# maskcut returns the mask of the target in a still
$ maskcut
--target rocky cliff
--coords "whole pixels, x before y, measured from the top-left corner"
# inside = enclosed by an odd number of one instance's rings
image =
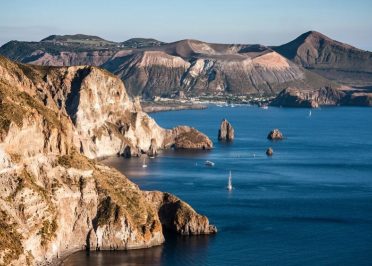
[[[177,134],[172,130],[166,130],[158,126],[155,121],[142,112],[138,103],[130,100],[121,81],[114,76],[100,69],[92,67],[40,67],[17,64],[0,56],[0,265],[27,265],[42,264],[53,261],[80,249],[125,249],[145,247],[161,244],[164,240],[163,233],[164,219],[160,219],[158,205],[148,200],[146,195],[134,184],[114,169],[98,164],[92,159],[102,156],[117,154],[136,155],[147,152],[151,148],[163,148],[177,145]],[[188,233],[210,233],[208,218],[202,218],[203,222],[195,226],[193,221],[201,218],[189,205],[183,205],[184,212],[191,214],[182,221],[186,228],[195,228]],[[188,128],[190,140],[195,133],[196,142],[211,144],[208,138],[194,129]],[[179,227],[178,233],[185,233],[184,227]],[[178,216],[172,216],[167,223]]]
[[[144,192],[146,199],[150,202],[154,204],[159,215],[160,220],[164,227],[169,230],[176,232],[178,232],[183,235],[194,235],[216,233],[218,229],[214,226],[209,224],[208,218],[204,216],[197,214],[192,208],[192,207],[175,196],[167,193],[156,191],[150,192]]]
[[[134,50],[130,52],[118,52],[113,59],[102,65],[106,69],[122,78],[132,95],[141,95],[146,98],[158,96],[172,97],[181,91],[188,96],[213,95],[222,95],[231,94],[238,95],[261,94],[272,95],[290,84],[302,87],[313,87],[304,70],[267,47],[254,45],[233,45],[211,44],[193,40],[184,40],[177,42],[143,50]]]

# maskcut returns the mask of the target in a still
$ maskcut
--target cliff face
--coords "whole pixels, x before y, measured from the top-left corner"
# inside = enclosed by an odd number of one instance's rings
[[[102,70],[92,67],[79,67],[57,68],[33,67],[14,63],[0,56],[0,265],[19,265],[44,263],[83,248],[102,249],[123,249],[145,247],[161,244],[164,240],[157,205],[147,200],[142,191],[124,176],[113,169],[97,164],[85,156],[92,158],[124,152],[135,154],[145,152],[157,143],[159,149],[175,144],[172,130],[166,130],[161,128],[141,110],[139,105],[130,101],[120,80]],[[206,136],[204,141],[210,141]]]
[[[272,95],[289,84],[306,87],[311,85],[302,69],[277,53],[263,46],[233,45],[210,44],[192,40],[187,40],[164,45],[159,48],[153,48],[145,50],[138,50],[123,54],[117,53],[114,58],[103,65],[103,67],[122,78],[132,95],[141,95],[145,97],[162,96],[171,97],[181,91],[189,96],[233,94],[237,95],[258,94],[267,94]]]
[[[68,41],[70,37],[63,37],[47,39],[33,43],[25,42],[11,42],[0,47],[0,53],[13,59],[26,63],[53,66],[90,65],[101,66],[121,78],[124,82],[129,94],[133,96],[141,96],[148,98],[155,96],[162,96],[171,97],[182,91],[186,96],[217,95],[233,94],[238,95],[261,94],[273,95],[289,86],[295,86],[301,88],[317,88],[319,82],[324,87],[326,80],[315,77],[309,78],[306,71],[302,68],[271,49],[261,45],[217,44],[207,43],[194,40],[184,40],[167,44],[152,40],[132,40],[122,43],[115,43],[96,38]]]
[[[202,215],[197,214],[192,208],[192,207],[175,196],[170,194],[157,191],[153,191],[151,192],[144,192],[146,199],[150,202],[154,204],[158,212],[159,216],[161,222],[165,228],[172,231],[177,232],[183,235],[194,235],[216,233],[218,229],[214,226],[209,224],[208,218]]]
[[[273,47],[273,49],[287,58],[327,78],[350,85],[361,86],[372,86],[372,53],[358,49],[349,45],[336,41],[318,32],[311,31],[303,34],[294,40],[286,44],[277,47]]]

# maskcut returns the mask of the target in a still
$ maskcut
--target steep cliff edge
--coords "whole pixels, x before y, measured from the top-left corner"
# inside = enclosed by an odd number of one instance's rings
[[[190,235],[209,234],[218,232],[215,226],[209,224],[208,218],[195,212],[192,207],[175,196],[171,194],[158,191],[152,191],[150,192],[144,192],[146,199],[150,202],[154,204],[158,212],[160,220],[163,226],[168,230],[174,231],[179,233],[183,235]]]
[[[140,189],[116,170],[96,163],[90,159],[123,152],[134,155],[148,151],[151,145],[161,149],[175,144],[174,130],[166,130],[158,126],[155,121],[142,112],[138,103],[133,103],[128,97],[121,81],[105,71],[92,67],[67,67],[63,68],[27,66],[0,57],[0,265],[27,265],[41,264],[55,260],[77,250],[88,248],[95,249],[125,249],[145,247],[161,244],[164,240],[161,221],[156,204],[148,201]],[[190,129],[198,140],[201,133]],[[198,233],[209,233],[200,228]],[[206,143],[210,141],[204,134]]]

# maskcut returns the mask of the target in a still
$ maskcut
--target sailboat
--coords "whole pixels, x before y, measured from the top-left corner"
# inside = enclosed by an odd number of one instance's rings
[[[144,158],[142,166],[143,168],[147,168],[146,159],[147,158]]]
[[[216,164],[214,162],[207,160],[207,162],[206,160],[204,164],[207,166],[213,166]]]
[[[312,114],[310,109],[308,116],[311,117]]]
[[[232,185],[232,178],[231,171],[230,171],[228,179],[228,183],[227,188],[230,192],[233,188]]]

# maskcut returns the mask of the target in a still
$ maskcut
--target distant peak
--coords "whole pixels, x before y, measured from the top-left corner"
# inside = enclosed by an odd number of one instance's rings
[[[101,41],[105,41],[105,40],[97,36],[88,35],[82,34],[76,34],[72,35],[51,35],[41,40],[41,42],[56,41],[61,41],[78,40],[82,40]]]
[[[121,43],[124,45],[128,47],[135,48],[141,48],[159,46],[166,44],[164,42],[151,38],[131,38]]]
[[[314,30],[313,30],[311,30],[307,32],[304,34],[311,35],[324,35],[319,32]]]
[[[312,30],[310,31],[309,31],[301,35],[300,37],[303,36],[305,38],[311,37],[319,39],[326,39],[330,40],[332,39],[323,34],[317,31]]]
[[[156,42],[162,42],[160,41],[159,41],[153,38],[149,38],[135,37],[136,38],[131,38],[123,42],[139,42],[143,41]]]

